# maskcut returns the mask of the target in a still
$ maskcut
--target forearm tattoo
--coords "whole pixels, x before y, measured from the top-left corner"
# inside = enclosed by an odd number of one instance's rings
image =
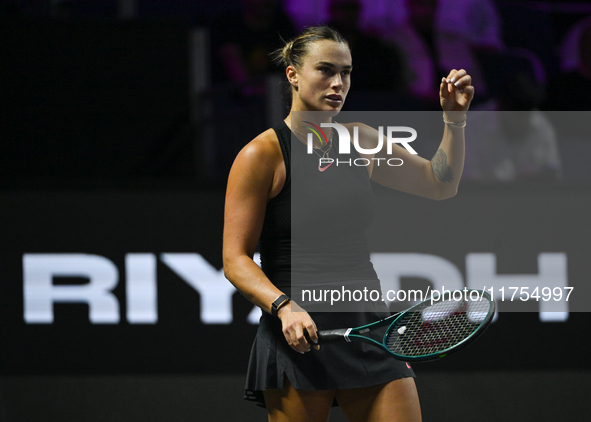
[[[434,173],[438,180],[445,182],[452,182],[454,179],[454,174],[450,167],[447,164],[447,156],[443,149],[439,149],[431,161],[432,168]]]

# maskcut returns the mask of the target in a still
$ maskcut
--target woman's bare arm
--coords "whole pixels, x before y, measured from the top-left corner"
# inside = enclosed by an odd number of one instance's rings
[[[393,144],[392,155],[387,157],[384,147],[377,156],[381,158],[387,158],[396,157],[402,159],[404,163],[398,167],[393,167],[373,164],[370,173],[373,180],[388,187],[432,199],[445,199],[456,195],[463,168],[465,144],[464,129],[455,125],[445,124],[442,140],[438,150],[432,159],[428,160],[410,153],[404,148]],[[463,70],[458,71],[452,70],[447,78],[443,78],[440,87],[440,99],[442,108],[448,120],[458,122],[463,120],[474,95],[474,89],[471,85],[471,77]],[[364,127],[362,131],[364,137],[371,140],[377,137],[375,129]]]
[[[283,293],[266,276],[261,269],[252,259],[262,230],[267,202],[280,191],[285,180],[285,167],[275,132],[270,129],[253,140],[239,153],[231,169],[227,185],[223,242],[223,259],[225,276],[246,298],[266,312],[270,313],[273,301]],[[282,322],[284,335],[290,346],[295,350],[302,353],[309,350],[310,346],[304,337],[303,328],[307,329],[312,339],[317,341],[315,324],[306,312],[291,312],[291,302],[279,310],[278,315]]]

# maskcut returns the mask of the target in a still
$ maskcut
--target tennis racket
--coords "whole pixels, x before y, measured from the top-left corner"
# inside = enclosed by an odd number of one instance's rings
[[[318,344],[327,344],[343,342],[366,342],[382,348],[389,352],[394,358],[405,361],[427,361],[442,358],[462,348],[471,342],[484,331],[492,319],[495,307],[490,295],[485,291],[464,289],[466,290],[449,291],[435,298],[423,301],[403,311],[373,323],[354,328],[346,328],[318,331]],[[381,343],[362,334],[387,326]],[[308,332],[304,332],[309,342]]]

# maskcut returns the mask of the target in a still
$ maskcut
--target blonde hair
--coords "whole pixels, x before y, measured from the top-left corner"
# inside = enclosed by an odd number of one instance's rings
[[[349,47],[348,43],[341,34],[329,26],[324,25],[322,26],[315,26],[306,28],[299,36],[287,42],[284,47],[277,50],[272,53],[272,57],[275,62],[285,68],[289,66],[293,66],[297,68],[301,68],[303,60],[309,49],[309,45],[314,42],[324,40],[330,40],[339,43],[343,43]]]

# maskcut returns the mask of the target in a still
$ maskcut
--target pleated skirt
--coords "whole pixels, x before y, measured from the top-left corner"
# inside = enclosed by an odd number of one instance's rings
[[[395,359],[386,351],[372,344],[352,343],[332,344],[321,346],[320,350],[313,349],[305,354],[298,353],[289,347],[282,332],[281,320],[264,312],[252,347],[248,367],[244,398],[265,408],[263,392],[267,389],[283,389],[286,378],[295,389],[306,390],[325,390],[346,389],[372,386],[415,375],[409,364]],[[310,312],[319,330],[327,329],[355,327],[371,323],[386,317],[388,313],[384,306],[384,311],[335,313],[335,312]],[[382,332],[371,334],[376,341],[381,341]]]

